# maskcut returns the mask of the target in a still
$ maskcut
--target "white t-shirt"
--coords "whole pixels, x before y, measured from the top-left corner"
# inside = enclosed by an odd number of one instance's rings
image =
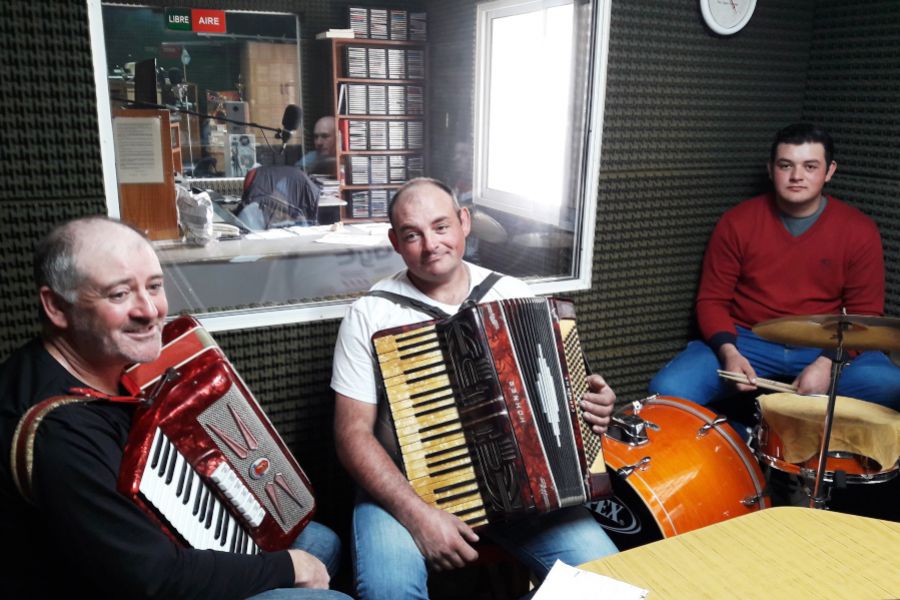
[[[413,308],[400,305],[388,299],[371,296],[364,296],[353,303],[341,324],[334,353],[331,386],[333,390],[345,396],[370,404],[378,403],[378,388],[376,380],[376,360],[371,340],[373,334],[384,329],[430,320],[431,316]],[[405,269],[375,284],[372,290],[383,290],[406,296],[437,307],[449,314],[456,314],[460,305],[448,305],[433,300],[420,291],[410,282]],[[535,296],[526,283],[513,277],[504,276],[496,282],[480,302]],[[379,406],[378,422],[376,426],[376,436],[389,453],[397,460],[396,443],[387,407]],[[470,290],[482,282],[491,272],[479,266],[465,262],[470,274]]]

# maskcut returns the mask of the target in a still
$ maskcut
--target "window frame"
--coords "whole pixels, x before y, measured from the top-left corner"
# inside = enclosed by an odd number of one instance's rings
[[[474,185],[475,202],[494,209],[519,215],[534,213],[530,204],[513,211],[507,207],[512,197],[507,192],[487,189],[487,153],[484,148],[488,142],[488,91],[490,87],[490,58],[487,53],[491,40],[491,19],[568,4],[586,3],[592,4],[592,22],[590,46],[593,50],[587,70],[589,80],[585,88],[589,96],[585,103],[585,145],[581,156],[571,152],[569,171],[574,163],[580,162],[579,177],[570,177],[569,187],[575,200],[574,204],[576,211],[573,257],[577,262],[574,269],[574,277],[543,278],[529,283],[536,294],[549,294],[585,290],[591,288],[595,229],[605,97],[611,0],[494,0],[478,4],[476,22],[475,146]]]

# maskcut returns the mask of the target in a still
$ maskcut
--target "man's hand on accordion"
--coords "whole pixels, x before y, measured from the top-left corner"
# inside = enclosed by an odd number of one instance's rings
[[[420,551],[432,569],[441,571],[464,567],[478,558],[478,553],[471,545],[479,540],[478,536],[471,528],[455,515],[422,503],[421,508],[407,526]]]
[[[325,589],[329,588],[330,577],[326,567],[318,558],[302,550],[296,549],[289,549],[288,552],[292,561],[294,572],[294,587],[303,588]]]
[[[601,434],[606,431],[614,406],[616,395],[600,375],[593,374],[586,378],[589,390],[584,395],[582,399],[583,418],[595,433]]]

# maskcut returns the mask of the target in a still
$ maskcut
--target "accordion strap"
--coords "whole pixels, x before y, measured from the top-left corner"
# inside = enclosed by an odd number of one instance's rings
[[[384,290],[371,290],[365,295],[387,299],[399,305],[415,309],[431,316],[437,319],[444,319],[450,316],[448,313],[437,307],[404,295]],[[474,287],[460,307],[476,304],[482,299],[493,286],[503,275],[496,272],[491,272],[483,281]]]
[[[19,492],[26,501],[33,503],[32,494],[32,482],[34,455],[34,445],[39,427],[47,415],[57,408],[71,404],[84,403],[100,400],[127,403],[135,403],[140,401],[136,398],[125,396],[110,396],[88,388],[71,388],[68,396],[64,395],[52,396],[30,407],[20,418],[13,436],[10,451],[10,466],[14,482]]]

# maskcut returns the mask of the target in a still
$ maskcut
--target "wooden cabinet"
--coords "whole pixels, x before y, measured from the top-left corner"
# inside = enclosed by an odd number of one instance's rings
[[[426,45],[422,42],[363,39],[330,39],[334,106],[338,140],[336,145],[339,184],[341,196],[347,202],[341,218],[346,221],[387,219],[387,205],[394,192],[407,180],[424,175],[427,171]]]
[[[166,110],[134,109],[121,109],[114,112],[114,127],[116,138],[116,162],[119,185],[119,210],[121,219],[142,230],[153,240],[174,239],[179,237],[175,199],[176,194],[174,176],[182,170],[179,123],[170,120],[170,113]],[[153,169],[156,159],[161,159],[161,169]],[[158,144],[151,143],[153,139],[158,139]]]

